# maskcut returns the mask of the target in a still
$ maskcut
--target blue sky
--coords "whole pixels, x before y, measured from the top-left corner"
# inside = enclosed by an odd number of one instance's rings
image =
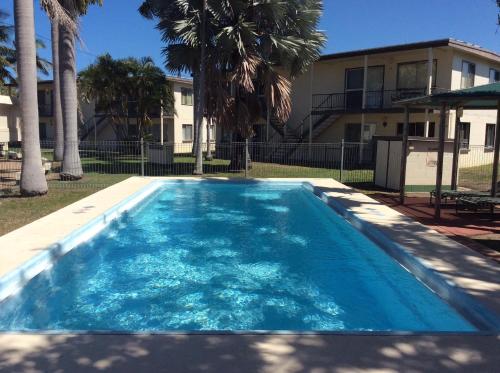
[[[500,31],[496,25],[496,4],[494,0],[324,0],[325,9],[320,28],[328,35],[328,43],[324,51],[326,53],[451,37],[478,44],[491,50],[500,51]],[[152,56],[158,65],[163,65],[163,58],[161,54],[162,42],[153,22],[143,19],[136,11],[142,0],[104,0],[104,7],[92,7],[87,15],[82,18],[81,33],[83,44],[79,46],[78,59],[79,70],[93,61],[97,55],[108,52],[116,58],[132,56]],[[44,13],[39,9],[38,0],[35,0],[35,18],[37,34],[50,45],[50,26]],[[12,14],[13,0],[2,0],[2,8]],[[40,53],[50,59],[50,47]]]

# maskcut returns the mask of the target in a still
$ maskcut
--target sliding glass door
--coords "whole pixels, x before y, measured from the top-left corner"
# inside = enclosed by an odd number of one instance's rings
[[[364,68],[354,68],[352,69],[346,69],[345,86],[345,106],[347,110],[354,110],[361,109],[363,105]],[[366,108],[381,108],[383,104],[384,68],[384,66],[373,66],[368,68],[366,100]]]
[[[353,69],[346,69],[345,94],[345,104],[347,110],[360,109],[362,106],[363,96],[364,74],[364,68],[357,68]]]

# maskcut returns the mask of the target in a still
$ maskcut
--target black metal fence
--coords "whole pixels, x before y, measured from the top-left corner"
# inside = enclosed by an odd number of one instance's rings
[[[476,191],[487,192],[491,190],[493,170],[493,147],[470,145],[460,150],[459,159],[458,186],[461,188],[468,190],[468,189]]]
[[[332,143],[324,144],[256,143],[235,142],[222,144],[203,144],[203,175],[209,177],[250,178],[332,178],[348,184],[373,183],[374,157],[372,147],[367,144],[353,143]],[[84,177],[79,180],[70,180],[61,177],[61,172],[79,168],[76,156],[74,164],[61,162],[54,159],[54,142],[41,142],[42,166],[51,187],[64,187],[107,186],[133,176],[192,176],[195,169],[195,160],[190,143],[166,143],[109,141],[103,142],[89,142],[83,141],[78,143],[79,157]],[[0,189],[14,189],[18,187],[21,175],[22,159],[22,151],[21,144],[0,143]]]

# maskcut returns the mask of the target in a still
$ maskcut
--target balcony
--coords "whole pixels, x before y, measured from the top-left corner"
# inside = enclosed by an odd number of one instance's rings
[[[394,102],[402,100],[426,95],[426,89],[399,89],[401,90],[366,91],[366,102],[363,108],[363,90],[340,93],[326,94],[317,94],[313,95],[313,112],[330,111],[349,112],[370,111],[374,111],[395,109]],[[442,91],[442,89],[434,88],[433,93],[437,91]]]

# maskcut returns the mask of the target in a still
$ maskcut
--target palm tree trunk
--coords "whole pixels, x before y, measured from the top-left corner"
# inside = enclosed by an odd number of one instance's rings
[[[39,135],[39,123],[37,89],[36,49],[35,40],[34,15],[33,0],[14,0],[15,31],[17,64],[20,104],[22,123],[22,149],[23,153],[20,186],[21,194],[25,196],[33,196],[46,194],[48,190],[47,184],[42,167],[41,153]]]
[[[52,60],[53,74],[53,93],[52,100],[55,135],[54,152],[54,161],[60,161],[63,159],[64,149],[64,134],[60,87],[59,62],[59,24],[57,20],[53,19],[51,23]]]
[[[64,151],[61,179],[68,180],[77,180],[83,178],[83,172],[79,154],[78,133],[78,118],[77,114],[78,108],[77,92],[76,71],[75,40],[74,31],[63,25],[60,25],[59,39],[61,99],[64,128]],[[71,15],[76,19],[76,13],[74,9],[66,7]],[[66,0],[65,5],[70,4]]]
[[[207,0],[203,0],[202,11],[202,22],[200,36],[200,41],[201,45],[200,52],[200,69],[198,93],[198,103],[197,112],[195,118],[195,125],[198,129],[198,133],[195,159],[195,168],[193,174],[196,175],[203,175],[203,138],[202,134],[204,113],[205,111],[205,104],[206,60],[206,34]]]
[[[211,150],[211,131],[212,123],[211,119],[209,120],[207,120],[207,147],[205,159],[207,161],[212,161],[213,159],[212,153]]]
[[[199,94],[198,96],[199,88],[199,77],[200,73],[199,71],[199,67],[195,67],[193,70],[193,116],[194,120],[193,127],[193,135],[192,156],[196,156],[197,152],[198,140],[198,131],[196,119],[199,109],[198,110],[199,102]]]

